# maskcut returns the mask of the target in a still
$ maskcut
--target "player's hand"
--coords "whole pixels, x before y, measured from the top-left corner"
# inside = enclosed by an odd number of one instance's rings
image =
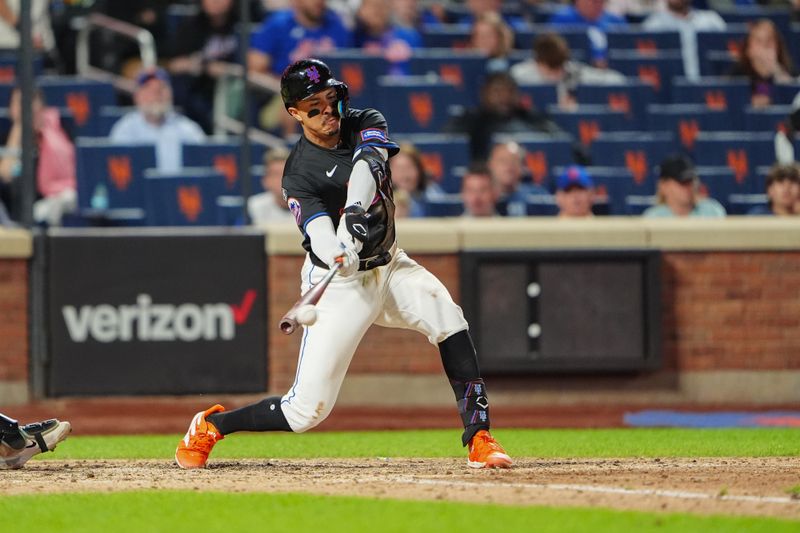
[[[342,243],[349,248],[353,249],[358,253],[361,251],[365,243],[371,243],[382,238],[385,231],[385,225],[379,223],[378,217],[371,215],[359,206],[354,205],[346,208],[340,220],[337,230],[337,236]]]
[[[339,269],[339,274],[344,277],[348,277],[353,275],[358,271],[359,265],[359,258],[358,254],[354,249],[350,248],[343,244],[342,245],[342,254],[334,260],[341,263],[341,267]]]

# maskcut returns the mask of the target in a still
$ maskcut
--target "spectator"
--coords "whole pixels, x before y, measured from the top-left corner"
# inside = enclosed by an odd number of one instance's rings
[[[37,223],[45,223],[51,226],[59,226],[64,214],[74,212],[77,207],[76,159],[74,145],[62,128],[58,108],[46,107],[42,91],[36,90],[33,95],[33,126],[37,142],[38,154],[36,169],[36,184],[38,197],[33,206],[33,220]],[[15,188],[12,182],[17,180],[21,172],[21,162],[19,157],[22,141],[21,92],[18,87],[12,91],[9,109],[9,114],[13,123],[5,147],[11,153],[0,160],[0,179],[10,188]],[[20,206],[11,205],[11,212],[18,215]]]
[[[594,182],[584,167],[574,165],[567,168],[556,180],[556,203],[559,209],[558,216],[562,218],[576,218],[593,216],[592,208],[594,199]]]
[[[751,215],[772,215],[781,216],[800,215],[798,208],[800,204],[800,167],[794,162],[793,164],[776,164],[770,170],[766,178],[766,192],[768,199],[768,205],[754,207],[747,213]]]
[[[426,204],[425,199],[428,179],[419,153],[413,145],[401,143],[399,152],[393,157],[389,161],[395,194],[403,190],[407,198],[409,217],[422,217],[426,215]]]
[[[571,52],[565,39],[556,33],[544,33],[535,38],[533,46],[533,58],[517,64],[511,68],[511,74],[519,84],[530,84],[553,83],[557,84],[559,107],[566,109],[575,109],[578,103],[575,94],[576,87],[581,84],[592,85],[621,84],[626,83],[626,77],[619,72],[609,69],[599,69],[570,59]]]
[[[554,123],[541,113],[527,108],[523,105],[518,86],[509,73],[494,73],[488,75],[480,91],[480,104],[478,108],[470,110],[455,118],[444,129],[448,131],[466,133],[470,139],[470,154],[473,160],[483,161],[487,159],[493,135],[497,133],[511,133],[538,132],[556,135],[563,132]]]
[[[691,0],[666,0],[666,9],[653,13],[643,21],[642,28],[647,31],[676,31],[680,33],[684,70],[685,76],[691,80],[697,80],[700,76],[699,62],[697,42],[697,31],[725,31],[727,25],[720,15],[713,11],[693,9]]]
[[[800,130],[800,92],[795,97],[792,104],[790,114],[783,122],[776,133],[774,142],[775,146],[775,158],[778,163],[789,164],[796,162],[795,151],[793,141]]]
[[[741,53],[737,62],[731,72],[732,76],[747,77],[751,83],[751,104],[755,107],[766,107],[773,103],[775,83],[789,83],[794,81],[792,60],[783,37],[778,30],[773,22],[767,19],[760,19],[751,25],[742,45]]]
[[[528,28],[525,20],[520,16],[502,12],[503,0],[466,0],[465,5],[469,13],[464,14],[457,18],[454,22],[465,25],[472,25],[480,18],[489,13],[493,13],[501,17],[505,23],[513,28],[522,29]]]
[[[410,61],[413,49],[422,47],[422,37],[416,29],[399,26],[392,23],[389,0],[362,0],[356,15],[356,27],[354,35],[355,46],[363,49],[367,54],[383,56],[389,64],[389,74],[398,75],[405,75],[410,74]]]
[[[213,111],[214,97],[217,81],[224,71],[223,62],[237,62],[238,46],[238,38],[235,27],[237,18],[234,0],[201,0],[199,13],[186,20],[178,27],[171,49],[172,58],[169,62],[168,67],[171,74],[175,102],[189,118],[199,123],[207,134],[213,133]]]
[[[591,61],[595,66],[603,68],[608,65],[608,46],[606,33],[610,28],[627,26],[626,20],[605,10],[605,0],[573,0],[573,5],[564,7],[553,14],[548,23],[555,27],[586,28],[591,50]]]
[[[523,183],[525,172],[524,160],[525,156],[525,149],[515,142],[496,143],[491,151],[487,165],[492,176],[496,194],[500,205],[505,206],[505,215],[510,216],[527,216],[526,197],[532,194],[547,194],[547,190],[540,186],[530,183]]]
[[[461,194],[464,207],[463,217],[493,217],[498,215],[496,208],[497,197],[493,184],[491,175],[487,167],[481,164],[472,164],[462,179]]]
[[[291,9],[274,12],[251,36],[247,62],[256,79],[260,75],[265,75],[277,82],[283,71],[291,62],[309,57],[323,55],[338,48],[346,48],[352,46],[353,36],[336,13],[327,7],[326,0],[293,0]],[[297,122],[286,113],[280,95],[275,95],[262,110],[260,121],[263,127],[268,130],[280,127],[284,135],[294,134],[298,128]]]
[[[686,157],[679,155],[673,155],[666,158],[660,163],[657,199],[659,203],[646,209],[642,215],[646,217],[724,217],[726,213],[722,205],[714,199],[701,197],[699,193],[699,179],[693,165]]]
[[[497,13],[489,11],[483,14],[476,19],[471,31],[470,48],[483,53],[487,58],[487,72],[501,72],[508,71],[510,64],[509,55],[513,47],[514,35],[512,30]]]
[[[423,23],[423,17],[418,4],[417,0],[391,0],[391,10],[392,22],[398,26],[419,31]]]
[[[49,0],[31,0],[32,35],[33,45],[36,50],[47,52],[55,52],[55,40],[49,14]],[[20,44],[18,31],[20,6],[22,0],[0,0],[0,49],[18,49]]]
[[[169,76],[162,68],[144,70],[137,77],[137,88],[134,94],[134,100],[137,109],[126,114],[115,123],[110,133],[110,141],[120,144],[155,144],[157,168],[164,172],[174,172],[182,169],[182,143],[202,143],[206,138],[201,127],[196,123],[173,110],[172,94]]]
[[[259,224],[267,222],[287,220],[293,220],[293,216],[289,211],[287,203],[283,198],[282,181],[284,167],[290,152],[284,148],[275,148],[268,151],[264,157],[264,173],[262,177],[262,184],[264,192],[250,197],[248,201],[248,211],[252,224]]]

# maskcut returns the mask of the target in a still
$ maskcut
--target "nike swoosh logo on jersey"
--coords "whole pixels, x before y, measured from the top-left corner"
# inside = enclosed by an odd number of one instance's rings
[[[331,178],[335,172],[338,166],[338,164],[337,164],[329,171],[327,171],[325,172],[328,178]]]

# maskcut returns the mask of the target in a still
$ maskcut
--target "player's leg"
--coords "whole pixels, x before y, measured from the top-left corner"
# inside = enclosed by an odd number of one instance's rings
[[[439,347],[444,369],[453,389],[464,427],[461,443],[470,447],[470,466],[478,468],[487,467],[507,467],[511,465],[511,460],[502,448],[491,436],[488,431],[490,427],[489,407],[485,385],[481,376],[476,353],[463,313],[440,280],[400,250],[389,266],[390,271],[383,312],[375,322],[379,325],[412,329],[424,334],[431,343]]]
[[[0,413],[0,469],[19,469],[30,459],[37,454],[54,450],[57,444],[66,439],[71,430],[69,422],[64,422],[54,419],[28,424],[20,427],[16,421]]]
[[[377,314],[378,302],[375,279],[369,271],[347,278],[335,277],[316,306],[318,320],[311,326],[304,326],[295,380],[289,391],[282,397],[271,397],[233,411],[225,411],[220,404],[197,414],[176,451],[176,461],[184,468],[203,468],[213,446],[227,434],[239,431],[283,431],[304,432],[318,425],[330,414],[353,355],[358,344]],[[303,293],[323,277],[327,271],[307,263],[303,270]]]

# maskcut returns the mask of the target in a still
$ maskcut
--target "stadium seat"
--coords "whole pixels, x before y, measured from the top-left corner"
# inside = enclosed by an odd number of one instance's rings
[[[556,216],[559,211],[554,195],[550,194],[537,194],[535,195],[528,195],[526,198],[526,208],[528,216]]]
[[[745,130],[752,132],[775,132],[781,124],[785,122],[792,111],[792,105],[773,105],[763,108],[755,108],[749,105],[745,110],[744,118],[745,120]]]
[[[647,110],[648,130],[654,131],[663,130],[672,131],[681,147],[689,153],[693,152],[695,139],[700,132],[729,130],[731,125],[729,115],[726,110],[719,110],[709,109],[703,104],[656,104],[648,106]]]
[[[800,94],[800,83],[792,83],[790,84],[778,84],[774,86],[773,91],[774,100],[771,104],[775,105],[791,105],[798,94]]]
[[[430,49],[428,50],[415,50],[410,63],[411,74],[421,76],[435,76],[456,86],[458,90],[466,92],[469,104],[477,104],[479,100],[479,92],[487,72],[486,68],[487,60],[485,55],[479,52],[468,50]]]
[[[463,215],[464,207],[460,194],[453,194],[451,195],[443,196],[432,199],[428,199],[426,205],[426,216],[433,217],[454,217]]]
[[[520,84],[519,88],[524,104],[531,109],[545,110],[549,107],[558,103],[557,85],[553,84]]]
[[[748,133],[737,131],[731,132],[706,132],[698,134],[695,143],[695,163],[699,166],[727,166],[733,171],[735,180],[739,186],[741,193],[758,193],[763,192],[763,178],[759,177],[757,171],[758,167],[769,167],[775,160],[774,143],[774,134],[770,132]]]
[[[135,107],[106,106],[101,108],[96,119],[96,130],[99,137],[108,137],[114,125],[126,114],[131,111],[135,110]]]
[[[728,205],[726,208],[728,215],[747,215],[754,207],[768,206],[768,199],[767,195],[762,193],[763,194],[735,194],[731,195]]]
[[[366,55],[362,49],[344,49],[326,52],[319,57],[328,64],[337,78],[345,82],[348,86],[352,107],[357,108],[375,107],[378,103],[375,90],[371,90],[371,85],[378,77],[389,74],[389,64],[383,57]]]
[[[608,105],[611,109],[625,113],[633,122],[636,129],[645,129],[645,117],[647,105],[655,102],[655,91],[652,85],[636,80],[620,85],[581,85],[576,88],[576,99],[581,104],[593,104]]]
[[[526,149],[525,164],[533,183],[552,191],[553,167],[571,165],[574,161],[574,155],[573,140],[568,136],[554,138],[548,135],[533,133],[529,134],[497,134],[493,136],[493,143],[514,141]]]
[[[697,41],[698,57],[701,76],[711,76],[715,75],[708,61],[708,52],[724,52],[729,53],[733,58],[738,57],[741,45],[748,31],[747,26],[742,24],[729,24],[725,31],[701,31],[697,32]]]
[[[731,129],[744,128],[743,110],[750,102],[751,92],[749,80],[741,79],[717,78],[702,78],[695,83],[685,78],[674,78],[672,94],[674,103],[691,104],[704,104],[708,109],[727,110],[729,114],[731,123]]]
[[[632,50],[637,51],[643,54],[650,54],[667,51],[681,51],[681,44],[680,33],[673,31],[665,31],[661,32],[645,31],[638,27],[615,27],[606,32],[609,50],[613,51],[620,50]]]
[[[92,209],[101,211],[107,209],[145,209],[145,197],[143,177],[146,169],[155,167],[155,147],[146,145],[115,145],[104,139],[79,138],[76,144],[78,204],[80,210]]]
[[[240,146],[238,140],[224,141],[213,141],[197,144],[183,144],[183,165],[187,167],[203,168],[213,168],[225,176],[225,182],[226,194],[242,195],[242,188],[239,179],[239,168]],[[263,144],[251,143],[251,163],[255,165],[261,165],[267,148]]]
[[[424,76],[409,76],[405,77],[382,77],[378,79],[377,91],[379,102],[378,108],[383,111],[393,132],[408,133],[439,132],[448,121],[450,116],[449,111],[451,106],[459,106],[463,108],[471,103],[466,90],[460,90],[454,85],[443,80]]]
[[[18,54],[18,50],[0,50],[0,83],[5,84],[16,84]],[[43,60],[41,54],[35,54],[33,60],[33,74],[37,77],[42,74]],[[0,100],[0,102],[5,102],[5,100]]]
[[[663,103],[671,102],[671,79],[684,75],[682,53],[677,50],[646,52],[641,52],[637,50],[613,50],[609,51],[609,67],[620,72],[629,78],[636,79],[653,87],[656,99]]]
[[[218,224],[226,226],[240,226],[244,225],[244,198],[240,196],[235,196],[223,195],[216,198]]]
[[[724,77],[729,76],[737,61],[737,55],[729,51],[708,50],[699,52],[704,59],[701,60],[702,69],[700,75],[711,77]]]
[[[653,194],[632,194],[630,195],[626,195],[624,200],[625,206],[625,213],[628,215],[636,216],[640,215],[648,208],[656,204],[657,202],[657,197]]]
[[[428,177],[430,181],[439,185],[445,192],[457,194],[460,190],[460,177],[453,171],[459,167],[463,168],[469,165],[470,160],[468,139],[465,135],[451,134],[423,134],[405,135],[392,135],[395,141],[401,143],[411,143],[419,152]]]
[[[759,19],[767,19],[773,22],[784,36],[788,38],[792,13],[788,7],[772,7],[760,5],[747,4],[736,2],[735,9],[732,5],[729,9],[720,9],[719,13],[729,26],[744,26],[753,22]]]
[[[730,167],[724,166],[706,166],[700,165],[695,168],[701,184],[701,193],[718,201],[728,210],[730,204],[730,200],[733,195],[745,193],[747,185],[737,182],[734,171]]]
[[[458,49],[467,47],[470,41],[471,27],[469,24],[427,24],[423,26],[421,33],[423,41],[423,47],[428,49],[435,48],[451,48]]]
[[[670,132],[612,132],[599,135],[591,146],[590,151],[593,166],[621,167],[627,168],[630,172],[633,180],[628,194],[652,194],[655,190],[655,168],[663,158],[677,150],[674,135]]]
[[[65,107],[71,109],[74,119],[75,129],[73,133],[76,136],[100,136],[98,118],[101,107],[116,105],[116,94],[112,85],[83,78],[58,76],[42,76],[37,79],[37,83],[44,95],[48,106]]]
[[[145,184],[148,226],[211,226],[221,224],[216,200],[226,192],[226,178],[221,172],[206,168],[187,168],[177,173],[163,173],[151,168],[145,172]]]
[[[600,133],[607,132],[629,130],[633,129],[633,124],[629,117],[622,111],[616,111],[605,105],[587,105],[579,105],[575,110],[564,110],[555,105],[551,105],[547,110],[548,116],[564,130],[571,134],[585,146],[589,146]]]

